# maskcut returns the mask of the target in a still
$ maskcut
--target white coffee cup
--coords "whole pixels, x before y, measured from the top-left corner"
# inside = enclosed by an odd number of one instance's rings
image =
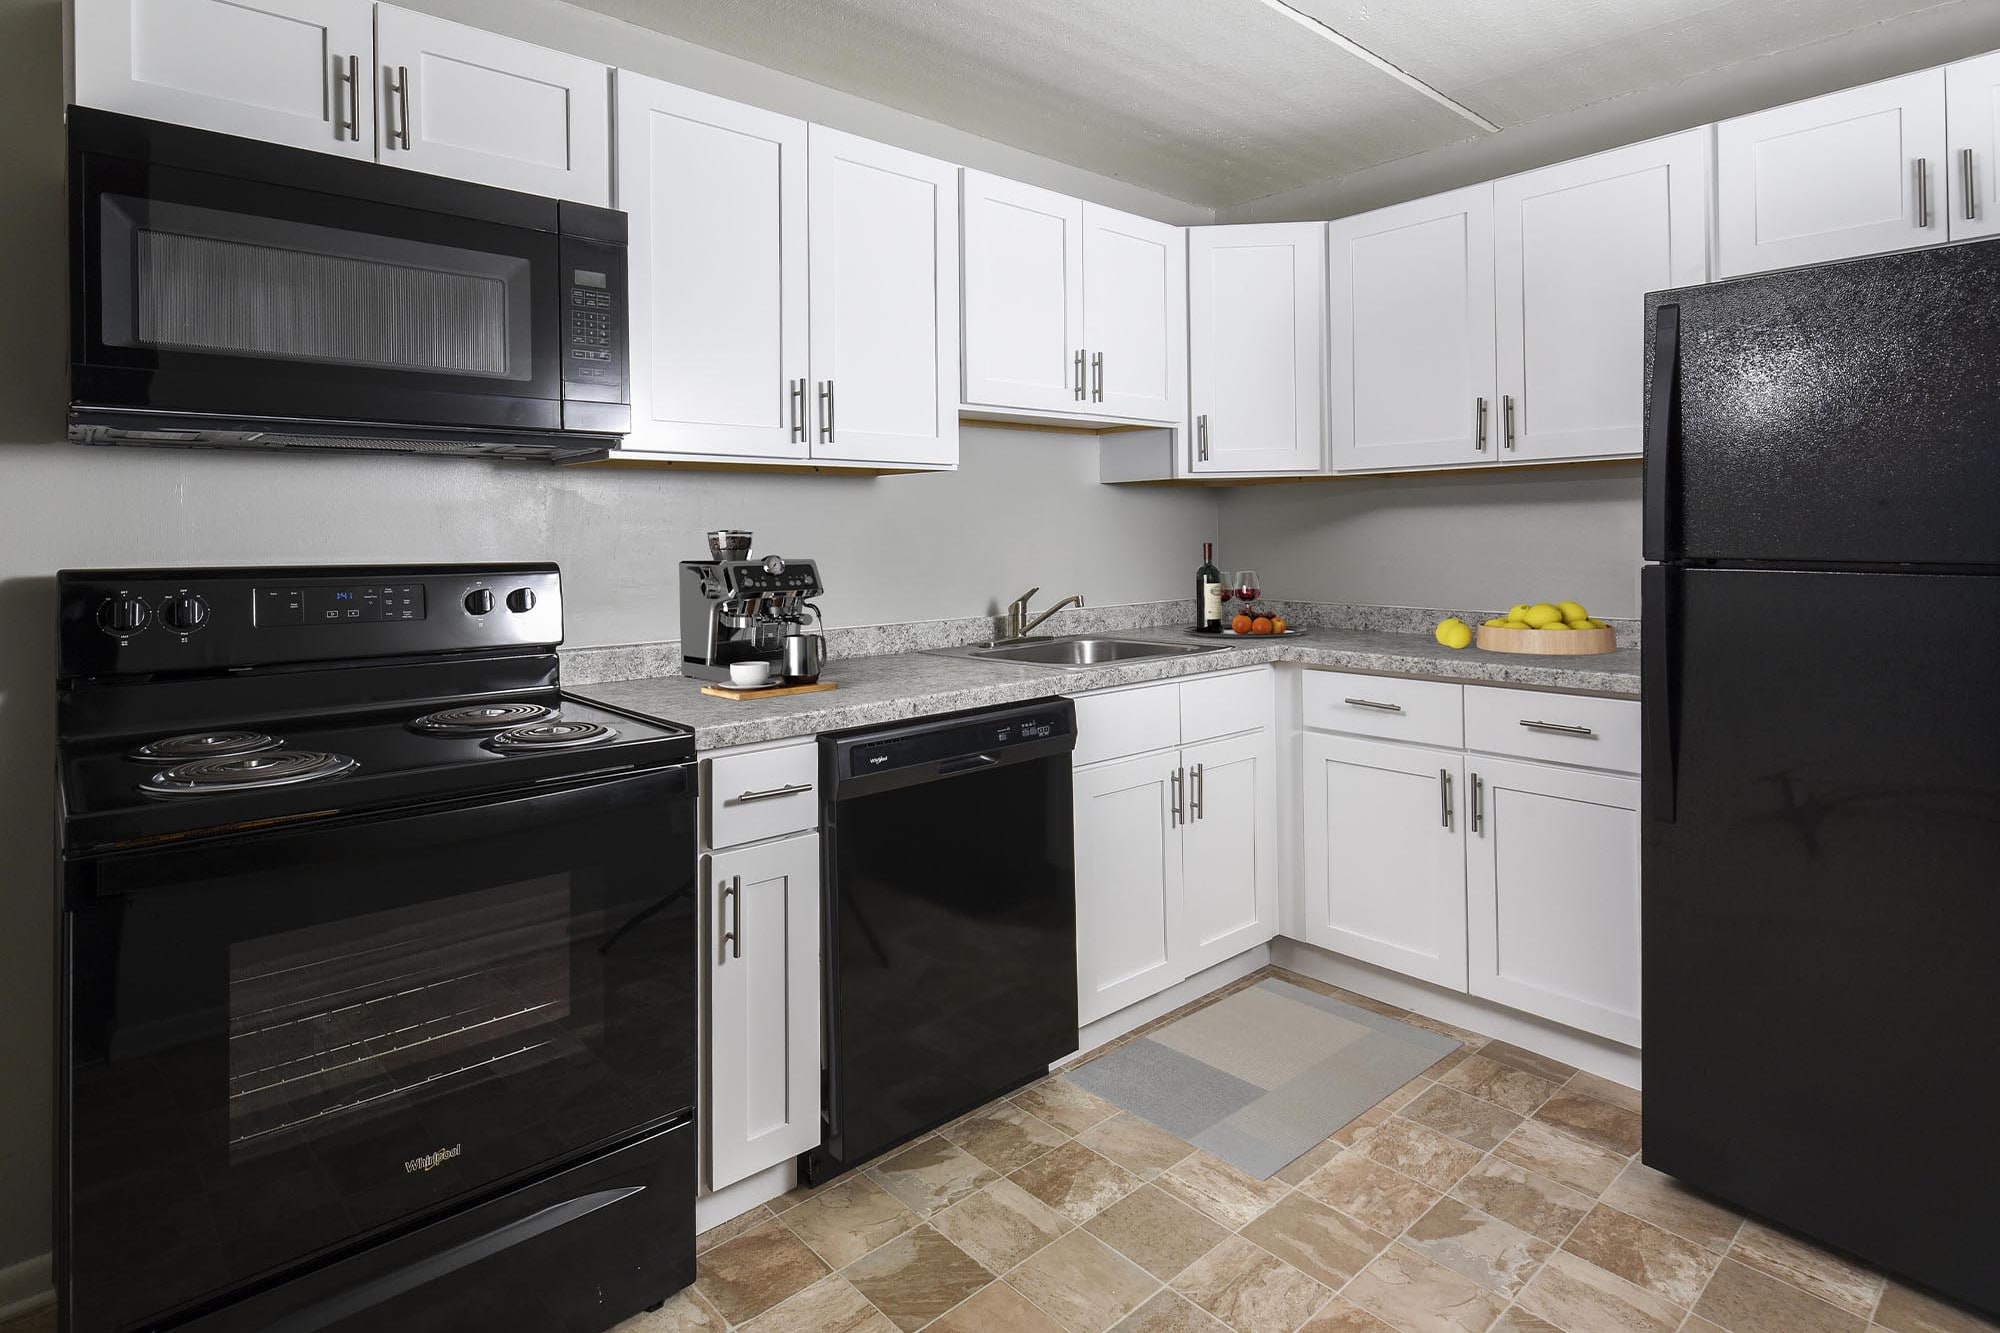
[[[729,668],[731,684],[741,688],[750,688],[764,685],[770,683],[772,672],[771,662],[761,660],[732,663]]]

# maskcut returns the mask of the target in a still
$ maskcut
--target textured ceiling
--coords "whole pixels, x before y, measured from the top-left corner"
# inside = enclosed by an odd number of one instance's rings
[[[1506,128],[1935,6],[1939,0],[1011,0],[572,0],[590,9],[1205,207],[1239,203],[1487,133],[1482,121]]]

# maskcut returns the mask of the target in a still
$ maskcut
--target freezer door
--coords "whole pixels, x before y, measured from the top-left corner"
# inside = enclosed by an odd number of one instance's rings
[[[1644,782],[1674,784],[1674,792],[1649,791],[1642,846],[1644,1161],[1692,1186],[1989,1311],[2000,1311],[2000,1155],[1992,1150],[1991,1064],[2000,1036],[2000,728],[2000,576],[1680,570],[1647,570],[1644,636],[1656,653],[1643,683],[1650,733]]]
[[[1775,563],[2000,565],[2000,527],[1992,510],[2000,491],[2000,239],[1761,275],[1647,297],[1647,558]],[[1661,335],[1661,307],[1678,314],[1677,362],[1662,371],[1653,351],[1673,340]]]

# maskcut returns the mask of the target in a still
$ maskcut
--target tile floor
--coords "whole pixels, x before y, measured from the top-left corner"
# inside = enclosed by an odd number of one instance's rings
[[[1688,1193],[1638,1162],[1640,1095],[1535,1054],[1286,973],[1265,970],[1227,989],[1275,975],[1458,1038],[1464,1045],[1266,1182],[1253,1179],[1055,1076],[997,1102],[848,1177],[780,1198],[702,1236],[697,1285],[615,1333],[1223,1333],[1947,1333],[2000,1333],[2000,1327]],[[0,1333],[49,1333],[52,1310],[0,1324]]]

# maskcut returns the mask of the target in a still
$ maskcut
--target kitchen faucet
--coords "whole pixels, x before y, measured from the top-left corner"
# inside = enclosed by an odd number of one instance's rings
[[[1080,609],[1085,605],[1082,594],[1070,595],[1030,619],[1029,602],[1040,590],[1038,586],[1029,590],[1008,606],[1006,639],[1018,639],[1027,637],[1030,633],[1060,611],[1072,605]]]

